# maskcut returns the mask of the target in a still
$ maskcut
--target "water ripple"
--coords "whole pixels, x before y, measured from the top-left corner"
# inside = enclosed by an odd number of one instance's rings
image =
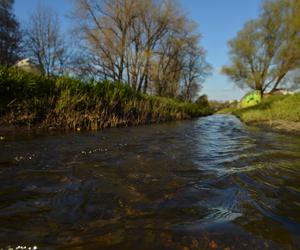
[[[46,248],[87,249],[99,248],[130,249],[171,249],[209,249],[215,241],[221,249],[247,249],[293,249],[300,245],[300,137],[268,133],[246,126],[233,116],[215,115],[196,120],[135,128],[112,129],[97,133],[21,135],[5,138],[0,154],[0,247],[19,245],[26,242]]]

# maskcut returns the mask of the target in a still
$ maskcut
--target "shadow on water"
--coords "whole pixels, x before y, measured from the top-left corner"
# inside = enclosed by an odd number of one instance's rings
[[[233,116],[216,115],[196,120],[135,128],[112,129],[96,133],[37,135],[10,135],[0,143],[0,247],[23,245],[35,245],[42,249],[134,249],[292,249],[300,246],[300,137],[262,132],[245,126]]]

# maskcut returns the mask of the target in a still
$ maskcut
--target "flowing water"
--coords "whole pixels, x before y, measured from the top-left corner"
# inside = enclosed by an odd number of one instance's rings
[[[8,135],[0,144],[0,248],[23,246],[36,246],[40,249],[241,249],[300,249],[300,137],[266,132],[244,126],[237,118],[227,115],[216,115],[190,121],[178,122],[134,128],[111,129],[96,133],[58,134],[24,134]]]

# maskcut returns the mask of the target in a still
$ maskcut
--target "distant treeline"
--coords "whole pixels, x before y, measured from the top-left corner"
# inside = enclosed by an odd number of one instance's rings
[[[105,81],[96,81],[92,80],[85,82],[74,78],[53,76],[49,77],[24,72],[14,68],[0,67],[0,91],[1,95],[0,104],[0,124],[8,125],[6,124],[31,127],[38,127],[50,129],[77,130],[83,129],[88,130],[98,130],[103,128],[146,124],[174,120],[185,119],[199,116],[208,115],[210,112],[209,108],[194,103],[184,102],[174,99],[160,97],[156,97],[141,93],[122,83]]]

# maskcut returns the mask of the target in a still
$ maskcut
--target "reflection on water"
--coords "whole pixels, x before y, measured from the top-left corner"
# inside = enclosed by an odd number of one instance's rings
[[[233,116],[216,115],[196,120],[136,128],[112,129],[96,133],[41,135],[12,135],[0,142],[0,247],[24,245],[35,245],[42,249],[120,249],[292,249],[300,247],[300,137],[290,136],[263,132],[246,127]]]

